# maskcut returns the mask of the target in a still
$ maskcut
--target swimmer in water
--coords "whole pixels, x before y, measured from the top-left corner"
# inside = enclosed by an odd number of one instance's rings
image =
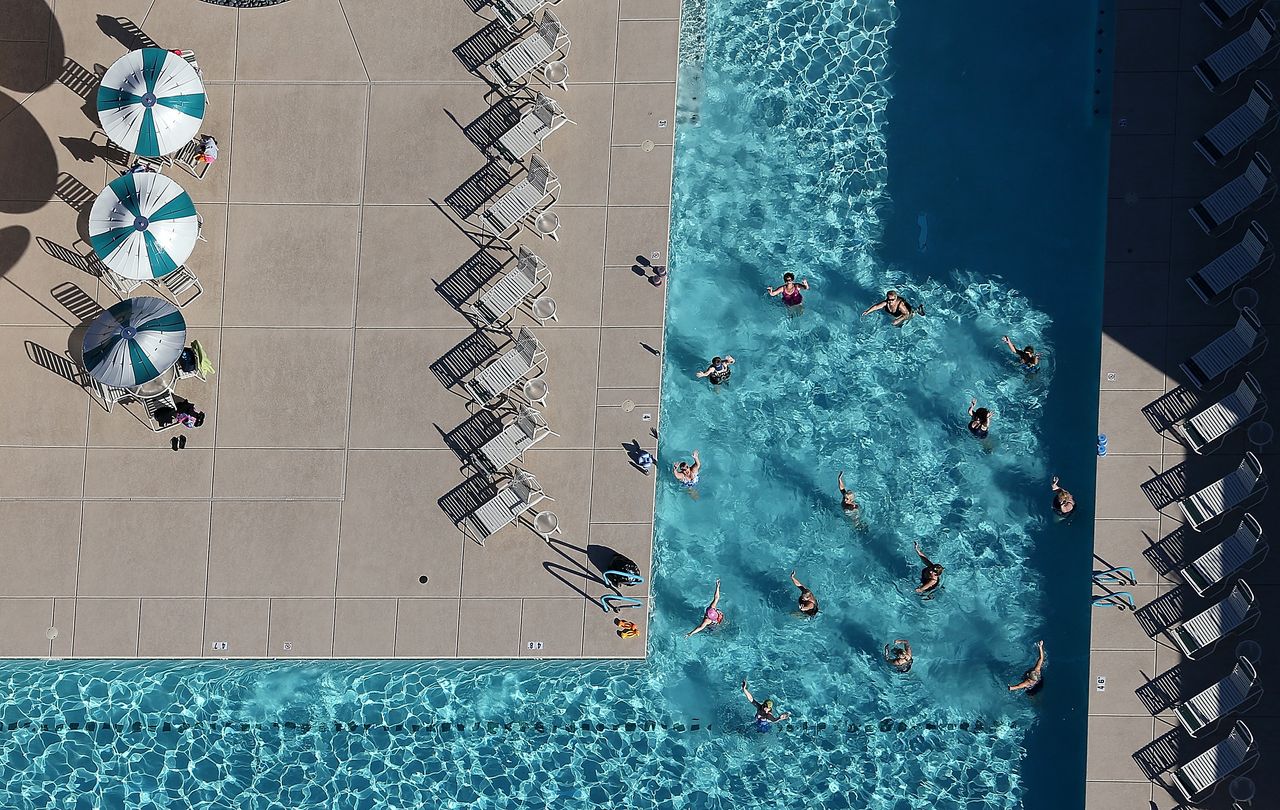
[[[711,385],[719,385],[728,380],[732,373],[730,368],[735,362],[734,358],[730,355],[725,355],[723,358],[719,356],[714,357],[707,369],[695,373],[698,378],[709,378]]]
[[[885,659],[897,672],[905,674],[911,669],[913,662],[913,656],[909,642],[905,639],[895,639],[892,645],[902,645],[898,646],[885,645]]]
[[[843,470],[838,475],[838,486],[841,497],[841,506],[845,513],[855,517],[859,514],[860,506],[858,503],[854,492],[846,488],[843,477]]]
[[[707,607],[704,612],[704,616],[700,624],[688,633],[686,635],[686,639],[691,636],[711,627],[721,625],[725,619],[723,612],[718,609],[718,603],[721,596],[720,580],[716,579],[715,589],[712,601]]]
[[[698,483],[701,466],[699,451],[695,449],[692,454],[693,464],[689,464],[683,461],[677,462],[673,467],[673,473],[677,480],[686,488],[691,488]]]
[[[985,439],[988,437],[992,415],[989,409],[985,408],[978,408],[976,398],[972,398],[968,413],[970,417],[968,428],[972,435],[979,439]]]
[[[898,328],[916,314],[925,314],[923,306],[915,308],[904,298],[900,296],[896,290],[888,290],[885,299],[863,311],[862,315],[864,316],[878,310],[883,309],[893,318],[892,325]]]
[[[928,594],[941,586],[940,578],[944,567],[931,561],[922,551],[917,541],[914,545],[914,549],[924,565],[921,571],[921,585],[914,590],[918,594]]]
[[[1075,504],[1074,499],[1070,492],[1059,486],[1059,477],[1053,476],[1051,483],[1051,489],[1054,494],[1053,507],[1054,512],[1063,516],[1070,514],[1074,510]]]
[[[1018,683],[1007,688],[1010,692],[1025,690],[1030,694],[1035,693],[1043,682],[1042,670],[1045,660],[1044,641],[1037,641],[1038,657],[1034,666],[1023,674],[1023,679]]]
[[[794,571],[790,575],[792,583],[801,591],[798,598],[798,605],[800,612],[807,616],[812,617],[817,615],[819,611],[818,601],[812,592],[798,580]]]
[[[1008,336],[1002,336],[1002,340],[1008,347],[1013,354],[1017,357],[1019,362],[1025,370],[1037,370],[1040,359],[1040,355],[1035,351],[1033,346],[1028,345],[1021,349],[1018,349]]]
[[[755,721],[759,730],[765,731],[774,723],[784,721],[792,716],[788,711],[779,715],[774,714],[774,704],[771,699],[767,699],[762,702],[757,702],[752,695],[748,688],[747,678],[742,680],[742,691],[755,708],[756,712]]]
[[[800,306],[803,301],[801,290],[808,290],[810,286],[806,278],[797,282],[793,273],[788,272],[783,274],[783,284],[776,288],[770,286],[766,287],[768,293],[771,297],[782,296],[783,303],[790,309]]]

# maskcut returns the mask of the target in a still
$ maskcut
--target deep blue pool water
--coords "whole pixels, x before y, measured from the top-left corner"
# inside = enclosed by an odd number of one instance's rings
[[[0,779],[6,807],[496,808],[587,807],[1079,808],[1083,803],[1083,739],[1106,120],[1094,114],[1095,10],[1007,9],[978,25],[973,8],[881,0],[714,0],[707,9],[687,1],[659,468],[698,447],[706,464],[696,493],[679,488],[664,471],[659,490],[650,657],[646,663],[9,663],[0,668]],[[858,316],[891,285],[928,310],[899,331],[878,314]],[[802,316],[792,317],[763,291],[787,270],[812,281]],[[738,682],[794,714],[792,725],[757,734]],[[1031,662],[1036,638],[1048,643],[1047,689],[1033,699],[1005,691]],[[931,601],[918,598],[914,540],[946,568],[945,589]],[[1058,472],[1084,506],[1069,524],[1049,520],[1048,476]],[[1045,369],[1028,377],[998,341],[1006,333],[1045,352]],[[738,359],[731,381],[717,391],[692,375],[715,352]],[[727,624],[687,640],[718,577]],[[989,443],[967,435],[965,410],[972,395],[997,413]],[[896,636],[911,639],[917,663],[905,677],[886,667],[880,650]],[[864,506],[860,527],[838,509],[835,476],[841,469]],[[796,615],[792,569],[818,594],[823,611],[811,620]]]

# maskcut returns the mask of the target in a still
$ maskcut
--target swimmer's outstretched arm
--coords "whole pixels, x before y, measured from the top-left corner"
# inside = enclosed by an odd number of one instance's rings
[[[805,586],[800,582],[796,576],[795,571],[791,571],[790,578],[793,584],[799,589],[804,590]]]
[[[766,288],[768,293],[771,297],[775,297],[780,294],[783,290],[785,286],[780,286],[776,288],[767,285]]]
[[[711,619],[705,616],[699,625],[685,635],[686,639],[704,630],[712,624]]]
[[[742,682],[742,690],[747,699],[754,705],[756,703],[752,695],[748,689],[747,679],[745,677]]]
[[[923,553],[918,543],[918,542],[914,543],[914,548],[916,552],[925,565],[926,566],[932,566],[933,564],[931,560],[925,555]]]
[[[712,373],[714,367],[711,365],[709,365],[706,370],[696,372],[696,377],[701,378],[708,376]]]
[[[968,411],[968,415],[972,416],[977,407],[977,403],[976,398],[971,398],[971,402]]]
[[[699,452],[696,448],[692,453],[692,457],[694,462],[691,466],[692,474],[697,474],[700,469],[701,463]]]
[[[887,299],[873,305],[862,312],[862,315],[866,316],[865,315],[878,310],[882,309],[886,307],[888,303]]]

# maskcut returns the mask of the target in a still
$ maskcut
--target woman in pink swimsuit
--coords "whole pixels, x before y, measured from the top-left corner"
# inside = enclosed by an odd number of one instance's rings
[[[799,307],[803,301],[801,290],[808,290],[810,286],[806,278],[796,282],[794,273],[786,272],[783,277],[783,284],[776,288],[767,285],[767,292],[771,297],[782,296],[782,300],[788,309],[794,311],[794,307]]]
[[[721,596],[720,581],[718,578],[715,585],[715,591],[711,602],[704,612],[704,616],[700,624],[695,628],[686,634],[686,638],[698,633],[710,627],[721,625],[725,618],[723,612],[718,609],[718,602]]]

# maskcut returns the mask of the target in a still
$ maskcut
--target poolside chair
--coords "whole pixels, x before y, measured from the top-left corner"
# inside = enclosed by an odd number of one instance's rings
[[[521,407],[517,413],[516,418],[497,435],[478,448],[475,454],[480,467],[488,472],[497,472],[523,457],[524,453],[546,437],[558,434],[551,430],[540,412],[527,407]]]
[[[1200,3],[1200,7],[1218,27],[1226,29],[1234,27],[1243,21],[1244,15],[1248,8],[1256,4],[1258,0],[1204,0]]]
[[[484,546],[487,539],[517,520],[521,514],[531,509],[543,500],[555,500],[546,495],[536,478],[526,471],[518,471],[513,479],[493,496],[469,514],[461,518],[457,525],[465,536]]]
[[[1256,764],[1259,754],[1253,735],[1242,721],[1238,721],[1228,737],[1189,762],[1174,769],[1173,774],[1174,783],[1188,803],[1197,804],[1212,794],[1219,784],[1229,777],[1245,772]]]
[[[568,119],[560,105],[552,99],[539,92],[532,106],[515,125],[498,137],[497,144],[501,151],[514,163],[523,159],[524,155],[534,149],[541,150],[543,141],[556,130],[566,123],[575,123]]]
[[[482,215],[486,228],[500,239],[507,241],[518,232],[520,222],[536,210],[549,208],[556,201],[560,185],[558,178],[546,162],[538,154],[530,158],[529,169],[523,181],[506,192],[486,208]]]
[[[1268,548],[1259,523],[1252,515],[1246,514],[1237,530],[1233,534],[1182,569],[1180,573],[1183,579],[1202,597],[1234,575],[1254,567],[1265,558]]]
[[[1226,300],[1228,294],[1242,281],[1250,276],[1266,272],[1274,262],[1274,251],[1271,247],[1269,237],[1257,221],[1252,221],[1239,243],[1235,244],[1187,279],[1188,284],[1205,304],[1219,304]]]
[[[552,11],[546,10],[536,29],[527,37],[505,52],[489,65],[498,85],[509,86],[523,83],[524,78],[540,66],[551,60],[553,54],[566,55],[570,46],[570,39],[559,19]]]
[[[1280,109],[1276,106],[1274,96],[1267,86],[1259,80],[1255,82],[1249,97],[1244,104],[1233,111],[1194,142],[1194,146],[1210,164],[1216,166],[1234,159],[1242,148],[1256,138],[1262,137],[1274,129],[1279,118]]]
[[[498,16],[509,28],[515,28],[526,21],[531,21],[538,11],[550,5],[557,4],[561,0],[489,0]]]
[[[167,391],[158,396],[141,399],[150,420],[149,424],[153,432],[161,432],[178,427],[180,423],[175,419],[164,425],[160,424],[158,417],[158,411],[165,408],[176,411],[177,405],[172,392]]]
[[[1251,452],[1246,452],[1239,466],[1232,472],[1179,502],[1181,510],[1193,530],[1200,531],[1219,520],[1229,512],[1244,505],[1249,501],[1264,494],[1268,486],[1259,459]]]
[[[1195,222],[1209,235],[1216,235],[1229,228],[1242,213],[1266,203],[1274,196],[1276,187],[1269,162],[1259,153],[1255,153],[1245,172],[1229,181],[1188,211]]]
[[[175,305],[181,308],[187,306],[202,294],[203,288],[197,277],[184,265],[180,265],[174,270],[159,278],[148,282],[162,293],[168,292]],[[193,290],[194,294],[187,295]]]
[[[202,179],[207,171],[211,164],[197,158],[204,152],[201,144],[204,134],[196,136],[176,153],[171,158],[173,164],[183,169],[197,179]]]
[[[132,398],[132,393],[121,387],[113,386],[103,383],[89,375],[85,374],[90,390],[94,393],[106,412],[110,413],[114,405]]]
[[[1200,613],[1165,632],[1187,659],[1195,660],[1212,651],[1225,637],[1254,623],[1260,615],[1253,592],[1245,581],[1240,580],[1226,597]]]
[[[1209,90],[1216,93],[1232,88],[1245,70],[1262,65],[1264,57],[1274,57],[1276,42],[1276,22],[1263,8],[1255,16],[1248,30],[1242,33],[1194,66],[1193,70]]]
[[[1237,322],[1232,329],[1217,338],[1186,361],[1180,364],[1180,369],[1194,387],[1201,390],[1218,385],[1232,369],[1248,360],[1255,359],[1254,353],[1260,356],[1265,349],[1268,341],[1259,319],[1251,309],[1245,308],[1240,311]]]
[[[529,329],[522,327],[517,332],[513,348],[484,367],[477,375],[464,386],[475,401],[483,407],[492,407],[504,393],[522,382],[536,371],[535,377],[541,377],[546,371],[547,357],[545,350]]]
[[[1239,657],[1236,665],[1229,674],[1217,682],[1174,708],[1174,712],[1182,727],[1193,737],[1197,737],[1205,731],[1214,727],[1222,720],[1244,711],[1260,699],[1262,691],[1256,668],[1247,658]]]
[[[511,312],[523,302],[545,291],[552,275],[545,261],[521,244],[516,265],[505,274],[499,281],[482,293],[474,306],[463,304],[464,312],[474,313],[489,326],[509,322]]]
[[[1250,418],[1265,413],[1268,405],[1258,382],[1251,373],[1246,373],[1236,390],[1187,419],[1174,423],[1172,429],[1188,447],[1199,455],[1215,447],[1228,435],[1239,428]]]

